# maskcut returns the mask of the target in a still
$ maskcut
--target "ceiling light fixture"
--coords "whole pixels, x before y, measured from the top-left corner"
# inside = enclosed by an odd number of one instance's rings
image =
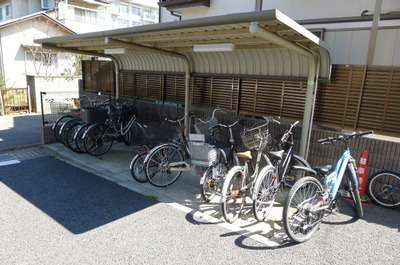
[[[204,44],[194,45],[194,52],[230,52],[234,51],[235,47],[236,46],[232,43],[221,43],[219,44]]]
[[[106,54],[126,54],[127,50],[128,49],[122,48],[116,48],[112,49],[105,49],[104,52]]]

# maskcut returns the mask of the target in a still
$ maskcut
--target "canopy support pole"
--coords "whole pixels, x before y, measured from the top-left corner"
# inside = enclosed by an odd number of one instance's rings
[[[104,42],[109,45],[113,45],[123,46],[123,47],[136,49],[140,51],[164,54],[165,55],[179,58],[183,60],[185,67],[185,110],[184,108],[185,114],[189,112],[191,108],[190,93],[190,83],[191,73],[192,69],[190,60],[183,54],[177,52],[167,51],[160,49],[141,45],[115,39],[114,38],[106,37]],[[187,115],[184,122],[186,127],[185,134],[188,135],[190,131],[190,120]]]
[[[306,98],[303,117],[302,131],[301,134],[299,155],[306,159],[308,155],[310,138],[311,138],[312,124],[317,84],[316,80],[318,79],[319,60],[318,63],[313,53],[309,50],[303,47],[297,45],[283,38],[278,35],[267,30],[262,27],[260,27],[258,23],[254,22],[249,26],[249,31],[254,34],[278,45],[298,53],[304,56],[308,59],[308,72],[307,85]]]

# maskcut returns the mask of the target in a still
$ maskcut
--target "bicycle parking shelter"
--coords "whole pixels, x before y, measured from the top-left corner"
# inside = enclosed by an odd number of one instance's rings
[[[38,39],[34,42],[41,44],[42,48],[109,58],[115,63],[116,97],[119,97],[119,71],[131,71],[185,73],[185,113],[191,109],[189,80],[193,74],[204,74],[234,76],[249,76],[256,77],[303,80],[307,82],[307,86],[299,153],[302,157],[307,157],[311,133],[317,84],[318,80],[329,80],[331,72],[331,62],[329,50],[327,44],[303,27],[276,9],[184,20],[105,31]]]

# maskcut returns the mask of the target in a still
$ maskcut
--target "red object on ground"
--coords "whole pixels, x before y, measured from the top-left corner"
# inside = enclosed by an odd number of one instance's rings
[[[368,150],[363,150],[358,166],[359,180],[360,195],[366,195],[367,193],[367,185],[368,179],[367,170],[367,166],[368,154],[369,156]]]

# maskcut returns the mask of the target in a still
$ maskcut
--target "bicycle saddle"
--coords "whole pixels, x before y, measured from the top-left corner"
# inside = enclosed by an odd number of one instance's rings
[[[277,158],[281,160],[285,151],[284,150],[281,150],[277,151],[272,151],[268,153],[273,156],[275,158]]]
[[[251,151],[247,151],[245,152],[241,152],[237,153],[237,156],[240,158],[247,160],[251,160],[252,158]]]
[[[321,174],[325,175],[331,171],[332,169],[332,165],[326,165],[324,166],[312,168],[313,169],[318,173],[322,173]]]

